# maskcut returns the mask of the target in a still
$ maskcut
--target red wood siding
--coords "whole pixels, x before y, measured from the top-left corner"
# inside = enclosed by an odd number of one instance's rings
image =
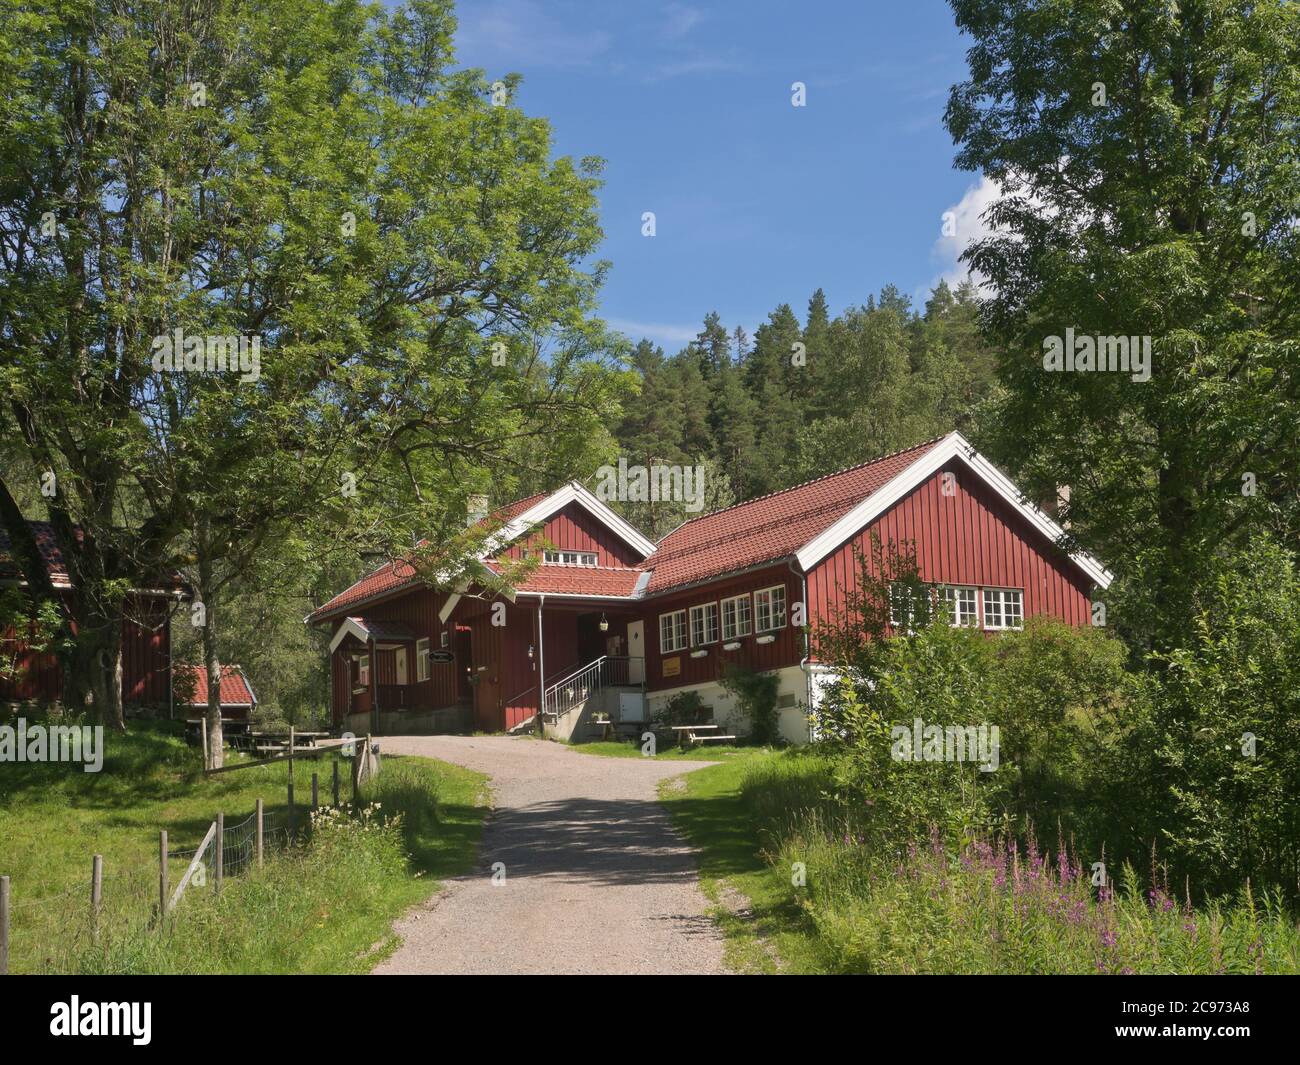
[[[557,550],[594,552],[598,555],[597,565],[604,567],[631,567],[640,563],[641,557],[638,552],[593,516],[577,502],[569,504],[546,521],[539,532],[527,541],[518,540],[509,545],[502,553],[502,557],[519,558],[526,547],[547,539]]]
[[[160,599],[130,602],[127,609],[129,617],[124,620],[122,635],[123,704],[128,707],[145,706],[166,708],[169,704],[170,676],[169,666],[170,644],[169,601]],[[22,645],[18,655],[19,675],[13,682],[0,679],[0,700],[19,701],[54,702],[62,697],[62,668],[54,652],[36,654]],[[16,640],[11,628],[3,634],[6,641]]]
[[[714,681],[721,677],[724,664],[730,662],[755,670],[772,670],[799,664],[805,652],[802,632],[791,624],[794,605],[802,596],[802,581],[782,562],[776,566],[700,586],[696,588],[649,600],[640,605],[645,624],[647,690],[654,691]],[[741,638],[741,647],[731,653],[722,649],[722,641],[707,645],[708,655],[702,658],[690,658],[691,648],[665,656],[679,658],[681,668],[679,675],[664,677],[660,649],[659,616],[675,610],[686,610],[689,636],[689,607],[749,593],[775,585],[785,585],[787,614],[785,627],[775,632],[776,639],[770,644],[756,644],[756,632]]]
[[[858,564],[854,554],[855,548],[870,558],[873,531],[884,545],[914,542],[920,578],[925,581],[1024,590],[1024,617],[1048,614],[1075,625],[1089,624],[1091,582],[1070,560],[1000,497],[957,461],[918,487],[868,527],[815,565],[808,576],[809,616],[812,624],[831,618],[844,603],[845,593],[858,587]],[[955,476],[955,495],[943,496],[941,486],[944,471]]]

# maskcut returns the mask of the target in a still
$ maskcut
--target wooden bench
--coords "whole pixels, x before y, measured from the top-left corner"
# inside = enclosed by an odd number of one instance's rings
[[[691,736],[689,741],[693,744],[701,744],[709,742],[719,742],[734,741],[738,738],[734,735],[717,735],[711,734],[702,736]]]

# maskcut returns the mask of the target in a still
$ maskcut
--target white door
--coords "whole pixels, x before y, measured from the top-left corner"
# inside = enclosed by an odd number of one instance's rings
[[[395,650],[395,662],[396,684],[400,686],[404,686],[408,684],[407,675],[407,652],[405,648],[399,648]]]
[[[645,653],[644,624],[643,620],[628,622],[627,630],[629,663],[628,668],[628,675],[629,683],[636,684],[644,683],[645,675]]]

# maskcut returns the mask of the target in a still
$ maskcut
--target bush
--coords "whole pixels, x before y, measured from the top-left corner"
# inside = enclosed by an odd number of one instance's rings
[[[720,682],[722,687],[736,698],[748,726],[749,739],[758,744],[773,744],[779,740],[778,713],[776,705],[779,682],[777,674],[757,672],[729,663]]]

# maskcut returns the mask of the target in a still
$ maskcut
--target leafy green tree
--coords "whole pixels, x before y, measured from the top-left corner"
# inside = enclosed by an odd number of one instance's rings
[[[1197,587],[1215,555],[1273,527],[1295,548],[1300,480],[1300,434],[1297,430],[1300,245],[1300,162],[1295,151],[1300,98],[1300,7],[1278,0],[1241,5],[1223,0],[1144,0],[1121,7],[1099,0],[1047,7],[1008,0],[951,0],[959,29],[972,37],[968,78],[951,89],[945,124],[959,146],[957,166],[997,180],[1003,193],[986,218],[995,231],[974,243],[964,258],[993,288],[986,319],[1000,347],[1005,396],[986,426],[989,446],[1029,492],[1043,499],[1062,484],[1072,488],[1066,515],[1076,539],[1105,558],[1123,578],[1127,622],[1142,644],[1168,651],[1192,634]],[[1151,338],[1151,366],[1136,372],[1049,372],[1043,358],[1049,342],[1069,330],[1095,337]]]
[[[283,0],[224,8],[147,7],[124,12],[104,0],[0,13],[6,48],[0,108],[0,381],[8,398],[0,425],[23,445],[29,470],[51,472],[58,491],[43,500],[75,583],[66,619],[68,699],[121,726],[119,635],[127,590],[186,560],[238,566],[239,551],[310,513],[352,544],[345,530],[368,530],[372,546],[410,545],[412,529],[437,532],[461,518],[466,491],[582,465],[609,442],[601,421],[618,408],[628,382],[605,358],[612,345],[592,313],[603,266],[584,266],[599,240],[595,195],[599,164],[551,158],[547,125],[490,92],[480,72],[451,70],[451,5],[424,0],[394,11],[316,0]],[[156,366],[157,341],[179,329],[195,337],[237,335],[262,341],[261,373],[173,374]],[[49,592],[7,472],[0,479],[0,512],[34,595]]]

